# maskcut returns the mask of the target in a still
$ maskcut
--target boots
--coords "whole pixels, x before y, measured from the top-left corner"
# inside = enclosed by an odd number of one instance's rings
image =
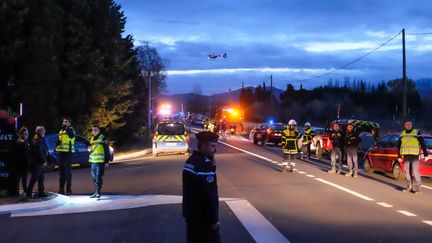
[[[91,198],[100,198],[101,197],[100,188],[97,188],[94,194],[89,197]]]
[[[406,192],[411,192],[412,188],[412,186],[410,183],[409,185],[401,191]]]
[[[345,174],[345,176],[350,177],[352,177],[353,173],[352,169],[351,171],[350,169],[349,172]]]
[[[336,173],[336,168],[335,167],[331,167],[333,168],[329,171],[327,172],[332,174]]]

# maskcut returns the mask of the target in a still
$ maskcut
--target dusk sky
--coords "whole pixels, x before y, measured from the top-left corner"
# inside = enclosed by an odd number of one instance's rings
[[[307,79],[333,70],[348,63],[372,50],[397,34],[405,27],[407,34],[432,33],[432,1],[400,0],[314,0],[271,0],[267,1],[251,0],[185,0],[179,1],[157,0],[116,0],[122,7],[127,18],[126,34],[132,34],[137,45],[142,41],[147,41],[158,50],[161,56],[169,60],[167,71],[168,76],[166,93],[170,94],[191,92],[195,87],[200,87],[204,94],[218,93],[241,87],[241,83],[253,86],[269,80],[269,75],[273,74],[274,86],[285,89],[288,82],[298,87],[301,82],[304,87],[310,88],[325,84],[330,77],[342,80],[347,76],[374,82],[402,77],[401,35],[364,59],[342,70],[318,79]],[[432,35],[407,35],[407,73],[410,78],[417,79],[432,76]],[[229,55],[227,59],[207,59],[208,54],[221,54],[225,52]]]

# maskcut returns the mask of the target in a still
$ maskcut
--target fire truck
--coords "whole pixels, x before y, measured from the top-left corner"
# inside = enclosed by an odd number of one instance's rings
[[[226,132],[228,132],[232,134],[241,134],[243,131],[243,122],[244,114],[241,110],[237,108],[228,107],[218,108],[215,115],[215,119],[219,126],[222,122],[226,122]]]

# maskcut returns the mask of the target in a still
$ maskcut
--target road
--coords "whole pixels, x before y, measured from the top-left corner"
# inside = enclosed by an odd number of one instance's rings
[[[228,140],[219,144],[217,155],[219,189],[221,200],[221,233],[223,242],[413,242],[432,242],[432,181],[426,177],[424,181],[425,186],[422,194],[403,193],[400,190],[404,184],[382,174],[368,175],[361,173],[358,179],[326,173],[330,166],[324,161],[299,161],[295,173],[282,173],[277,163],[281,161],[280,149],[272,146],[263,147],[255,145],[243,137],[229,135]],[[119,162],[107,168],[104,187],[105,201],[94,201],[85,198],[93,192],[88,168],[78,168],[73,170],[73,199],[77,200],[74,208],[48,210],[37,215],[0,215],[0,231],[3,242],[184,242],[185,234],[185,226],[181,214],[181,174],[186,155],[163,155],[158,157],[147,156]],[[58,175],[54,172],[47,173],[46,186],[49,191],[57,191]],[[149,195],[161,195],[149,204]],[[194,147],[196,142],[192,138],[191,142]],[[88,210],[82,210],[86,205]],[[129,196],[125,200],[122,196]]]

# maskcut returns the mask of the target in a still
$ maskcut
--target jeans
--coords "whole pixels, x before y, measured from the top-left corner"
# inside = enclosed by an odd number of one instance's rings
[[[336,167],[336,162],[338,166],[338,170],[341,170],[342,168],[342,153],[341,148],[336,147],[332,147],[334,148],[331,151],[331,163],[332,169],[335,169]]]
[[[104,171],[105,165],[104,163],[91,163],[91,172],[93,181],[95,185],[96,189],[100,191],[101,187],[102,189]]]
[[[73,157],[73,153],[65,152],[59,152],[59,190],[60,192],[64,192],[64,188],[66,183],[66,191],[71,193],[72,179],[71,169]]]
[[[221,242],[220,238],[219,227],[215,228],[215,229],[211,227],[211,224],[196,222],[187,222],[187,243],[219,243]]]
[[[404,155],[404,161],[405,177],[407,181],[407,183],[411,185],[412,184],[418,187],[422,186],[421,185],[421,178],[419,170],[420,164],[418,155]],[[414,184],[412,181],[414,176]]]
[[[358,172],[358,147],[346,147],[345,150],[347,157],[347,164],[348,162],[349,171],[353,171]],[[354,168],[353,166],[354,164]]]
[[[38,184],[38,192],[39,194],[43,194],[44,192],[44,178],[45,180],[44,171],[44,167],[41,165],[32,165],[31,168],[31,177],[27,190],[27,195],[31,195],[34,186],[37,180]]]

